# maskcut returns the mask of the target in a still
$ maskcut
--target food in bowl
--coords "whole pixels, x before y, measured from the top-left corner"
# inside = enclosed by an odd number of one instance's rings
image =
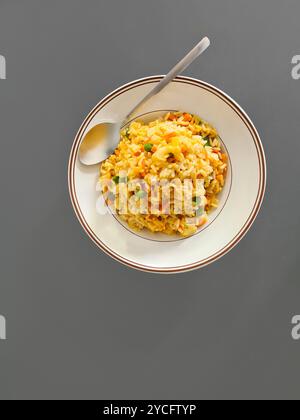
[[[100,183],[102,192],[109,206],[115,210],[119,217],[135,230],[147,229],[152,232],[158,232],[170,235],[178,234],[185,237],[195,234],[199,228],[206,224],[210,213],[213,209],[218,207],[219,201],[218,196],[225,185],[227,169],[227,156],[222,149],[222,145],[216,129],[196,115],[179,112],[172,112],[147,124],[142,121],[135,121],[121,131],[121,140],[117,149],[100,167]]]

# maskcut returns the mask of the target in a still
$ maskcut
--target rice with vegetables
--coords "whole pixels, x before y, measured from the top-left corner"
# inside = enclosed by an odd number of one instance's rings
[[[116,211],[122,219],[132,228],[138,230],[147,229],[153,232],[159,232],[167,234],[179,234],[183,236],[189,236],[193,234],[208,221],[208,216],[211,211],[218,206],[218,195],[223,189],[226,177],[227,167],[227,157],[222,150],[217,131],[209,124],[193,114],[179,113],[169,113],[162,118],[146,124],[140,121],[135,121],[121,132],[121,140],[117,149],[101,166],[100,173],[100,180],[102,191],[109,205],[114,205]],[[125,192],[128,205],[124,212]]]

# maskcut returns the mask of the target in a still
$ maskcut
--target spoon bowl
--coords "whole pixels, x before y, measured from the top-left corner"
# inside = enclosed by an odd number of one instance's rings
[[[79,152],[79,158],[82,163],[89,166],[97,164],[102,161],[106,159],[113,153],[119,142],[121,125],[117,123],[111,122],[105,122],[96,125],[90,130],[86,134],[81,144]]]

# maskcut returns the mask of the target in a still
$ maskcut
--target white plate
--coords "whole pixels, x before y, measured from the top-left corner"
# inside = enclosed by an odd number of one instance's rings
[[[145,232],[137,233],[132,231],[110,212],[104,211],[99,215],[99,194],[96,190],[99,172],[99,167],[86,167],[80,164],[78,157],[79,146],[86,132],[92,127],[102,121],[116,121],[124,119],[129,110],[159,82],[162,76],[154,76],[138,80],[121,87],[103,99],[87,116],[76,136],[71,152],[68,171],[70,196],[76,214],[83,228],[96,245],[112,257],[130,267],[146,271],[164,273],[182,272],[202,267],[215,261],[236,246],[250,228],[254,221],[262,204],[266,185],[266,164],[263,148],[258,134],[253,124],[247,115],[229,96],[213,86],[201,81],[186,77],[179,77],[156,97],[152,98],[140,111],[140,115],[144,115],[144,119],[157,116],[154,112],[160,113],[170,110],[184,111],[198,115],[213,125],[218,131],[229,156],[230,164],[226,185],[220,197],[221,201],[218,209],[210,215],[209,223],[195,235],[189,238],[181,239],[152,234]]]

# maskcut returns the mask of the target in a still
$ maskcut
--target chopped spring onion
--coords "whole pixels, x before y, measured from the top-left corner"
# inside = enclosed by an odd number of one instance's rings
[[[193,198],[193,202],[198,205],[202,204],[201,203],[201,197],[197,196],[194,196]]]
[[[115,184],[119,184],[120,180],[120,177],[119,176],[115,176],[112,178]]]
[[[206,137],[202,140],[206,141],[206,144],[203,146],[207,147],[205,146],[210,146],[210,140],[209,136]]]

